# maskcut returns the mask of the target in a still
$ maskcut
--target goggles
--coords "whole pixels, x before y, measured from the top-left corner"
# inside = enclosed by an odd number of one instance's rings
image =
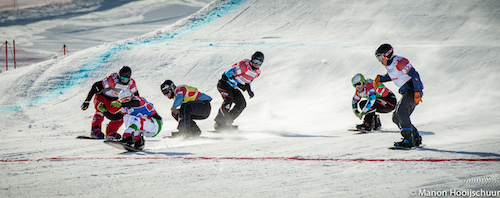
[[[359,82],[355,84],[353,84],[353,87],[358,87],[362,85],[362,84],[363,83]]]
[[[163,95],[166,96],[170,94],[171,90],[169,86],[168,86],[163,89],[162,90]]]
[[[128,82],[129,80],[129,78],[121,76],[119,77],[120,79],[121,80],[125,82]]]
[[[385,57],[382,53],[381,55],[376,55],[377,60],[381,62],[382,62]]]
[[[257,59],[252,59],[251,62],[258,65],[262,65],[263,62]]]
[[[123,98],[119,100],[120,103],[124,103],[130,101],[131,99],[131,97],[125,97],[127,98]]]
[[[384,58],[388,57],[393,51],[391,48],[390,50],[389,50],[385,53],[379,53],[375,54],[375,55],[378,61],[379,60],[381,62],[382,62]]]

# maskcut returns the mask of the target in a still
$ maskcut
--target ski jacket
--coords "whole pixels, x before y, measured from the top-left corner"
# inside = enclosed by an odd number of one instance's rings
[[[381,82],[393,81],[396,86],[400,87],[398,93],[402,94],[408,90],[413,90],[413,92],[420,92],[423,97],[423,85],[420,79],[419,74],[413,67],[406,58],[399,56],[394,56],[394,58],[390,60],[386,67],[388,73],[384,75],[379,75]]]
[[[356,90],[352,100],[352,105],[353,111],[357,111],[357,104],[360,100],[364,98],[368,100],[365,106],[363,107],[362,108],[362,112],[366,112],[373,106],[377,98],[387,97],[392,91],[387,88],[381,83],[380,84],[376,89],[373,85],[373,80],[371,79],[366,79],[363,91],[359,92]]]
[[[234,89],[238,89],[238,84],[243,85],[247,84],[248,85],[256,78],[261,74],[261,72],[259,68],[252,68],[251,64],[249,59],[245,59],[237,63],[233,64],[231,69],[224,73],[223,77],[229,85],[231,85]]]
[[[154,105],[146,100],[145,98],[137,96],[134,96],[131,100],[131,101],[123,103],[122,106],[121,110],[120,110],[122,114],[127,115],[131,115],[139,117],[150,117],[155,118],[161,120],[161,118],[158,114],[154,107]]]
[[[121,84],[120,80],[118,78],[118,73],[114,73],[100,81],[95,82],[93,85],[87,96],[86,101],[90,101],[94,94],[99,94],[105,97],[110,100],[117,100],[120,92],[125,89],[129,89],[134,95],[139,96],[139,94],[136,85],[135,80],[131,78],[127,84]]]
[[[181,85],[174,90],[175,96],[174,94],[175,99],[173,105],[173,107],[179,107],[182,103],[186,103],[192,101],[211,101],[212,99],[211,97],[201,92],[199,92],[197,88],[185,85]]]

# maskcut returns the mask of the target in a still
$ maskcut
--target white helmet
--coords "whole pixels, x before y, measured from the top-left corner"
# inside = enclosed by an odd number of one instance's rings
[[[124,89],[119,93],[118,98],[121,103],[130,101],[132,98],[132,94],[129,89]]]
[[[356,87],[365,83],[365,79],[363,75],[359,73],[355,75],[354,75],[351,80],[353,86]]]

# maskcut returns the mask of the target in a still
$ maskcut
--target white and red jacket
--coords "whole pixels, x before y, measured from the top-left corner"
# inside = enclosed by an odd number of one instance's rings
[[[399,56],[394,56],[394,58],[389,61],[387,66],[385,66],[387,70],[387,74],[383,75],[379,75],[381,82],[393,81],[396,86],[400,87],[398,92],[402,94],[408,90],[411,90],[415,92],[420,92],[423,96],[423,85],[420,79],[419,73],[417,72],[409,61],[409,60],[403,57]]]
[[[381,83],[376,89],[373,85],[373,80],[368,78],[365,82],[363,91],[359,92],[358,93],[357,89],[353,97],[352,103],[353,111],[357,110],[357,103],[363,98],[367,99],[367,101],[368,101],[364,107],[362,107],[362,112],[367,112],[374,105],[375,101],[379,98],[387,97],[392,92]]]
[[[225,73],[228,79],[226,82],[234,88],[236,89],[239,87],[236,85],[240,84],[242,85],[249,84],[256,78],[261,74],[261,73],[260,69],[256,68],[252,68],[251,64],[249,59],[245,59],[235,64],[234,63],[231,69]]]
[[[100,92],[107,97],[114,98],[118,98],[119,93],[123,90],[128,89],[129,89],[132,94],[136,94],[137,90],[136,84],[134,79],[130,78],[130,81],[126,84],[121,84],[117,73],[114,73],[102,80],[103,90]]]

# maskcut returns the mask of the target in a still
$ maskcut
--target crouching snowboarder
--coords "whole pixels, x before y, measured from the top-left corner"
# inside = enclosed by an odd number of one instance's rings
[[[353,97],[352,104],[353,111],[356,116],[361,119],[362,119],[364,115],[364,120],[362,124],[355,126],[359,130],[363,130],[367,131],[376,130],[380,129],[381,125],[380,119],[376,112],[381,113],[388,113],[394,110],[397,100],[393,92],[380,83],[378,87],[374,87],[372,79],[365,79],[364,75],[357,73],[359,74],[354,75],[351,80],[353,87],[355,87],[356,91]],[[358,105],[361,110],[360,112],[358,109]]]
[[[110,104],[114,107],[119,108],[121,107],[121,111],[124,115],[123,120],[127,127],[123,133],[121,141],[128,146],[135,149],[142,150],[144,147],[145,142],[144,140],[144,136],[149,137],[154,137],[161,131],[162,123],[162,119],[156,111],[152,103],[148,102],[145,98],[133,95],[128,89],[126,89],[120,92],[118,101],[114,101]]]
[[[180,136],[189,137],[197,137],[201,135],[201,131],[194,120],[202,120],[208,118],[210,114],[211,110],[211,105],[210,103],[212,99],[211,97],[201,92],[199,92],[197,88],[185,85],[181,85],[178,87],[170,80],[165,80],[160,87],[162,92],[165,96],[170,99],[174,99],[174,102],[171,108],[172,115],[178,122],[178,132],[173,132],[172,135],[174,137]]]

